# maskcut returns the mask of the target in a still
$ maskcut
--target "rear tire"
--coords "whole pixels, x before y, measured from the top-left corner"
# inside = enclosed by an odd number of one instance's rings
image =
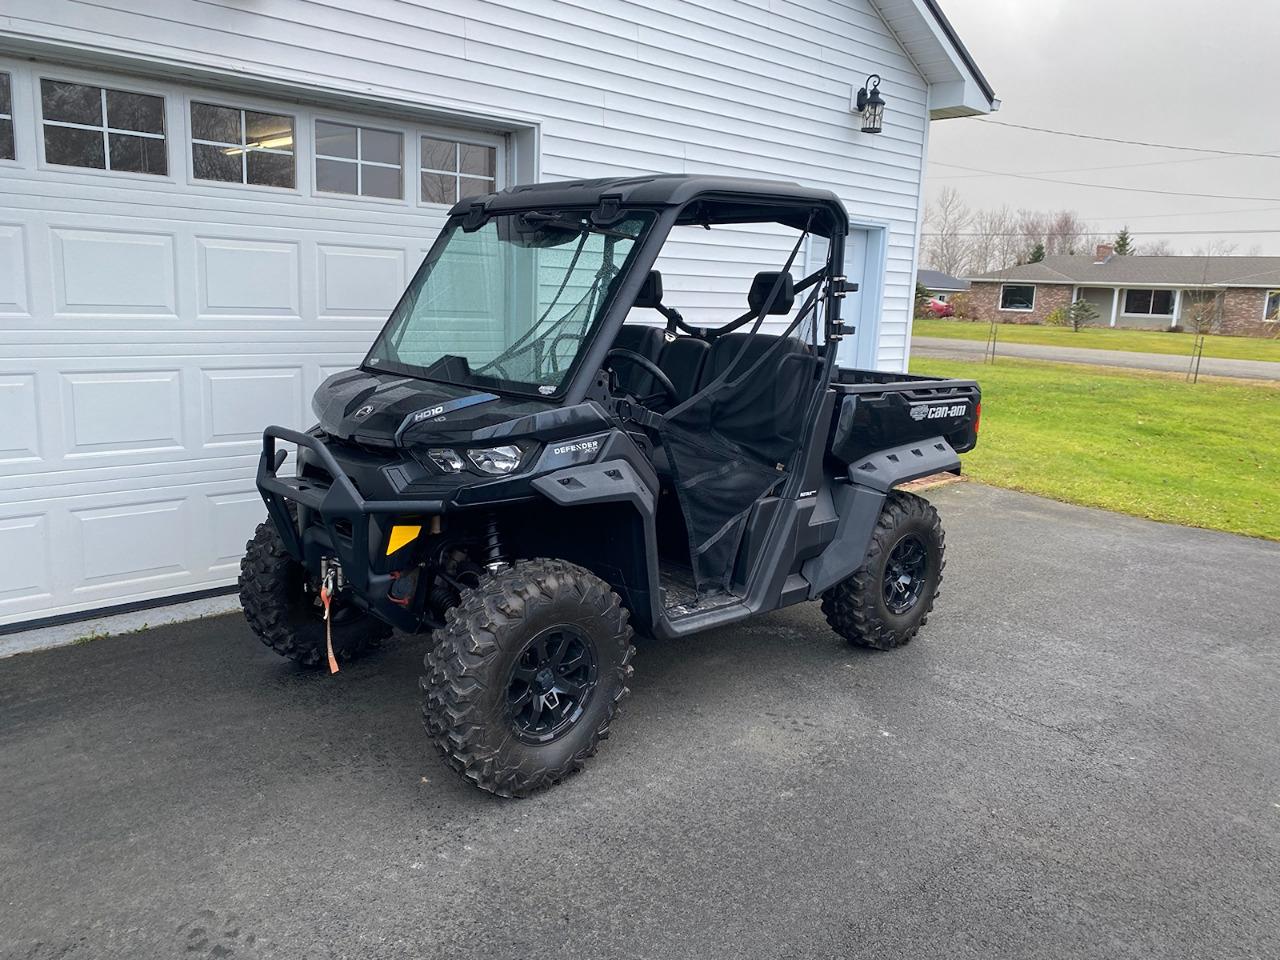
[[[239,583],[241,605],[251,629],[269,647],[279,654],[304,666],[315,667],[326,661],[326,641],[323,609],[303,567],[289,555],[273,522],[269,520],[258,525],[242,559]],[[377,647],[393,633],[391,627],[361,610],[338,607],[340,596],[334,605],[332,638],[335,655],[339,662],[348,662]]]
[[[423,723],[429,736],[451,766],[482,789],[506,797],[522,797],[555,784],[581,769],[607,735],[632,673],[633,637],[626,609],[608,584],[581,567],[557,559],[521,561],[501,571],[483,574],[477,586],[463,591],[460,603],[446,611],[446,625],[435,632],[434,643],[424,660],[426,675],[421,679]]]
[[[945,562],[944,532],[936,510],[923,497],[895,491],[888,496],[873,533],[864,565],[847,578],[822,594],[821,608],[830,626],[852,645],[884,650],[907,644],[925,624],[938,594]]]

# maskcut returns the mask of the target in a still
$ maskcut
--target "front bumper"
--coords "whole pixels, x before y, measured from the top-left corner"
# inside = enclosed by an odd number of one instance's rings
[[[337,557],[355,602],[394,626],[410,632],[436,625],[427,616],[389,601],[388,597],[394,574],[375,570],[370,558],[381,555],[391,524],[412,517],[428,518],[442,514],[446,508],[443,499],[378,501],[364,499],[344,469],[323,442],[310,435],[278,426],[266,428],[255,482],[289,554],[318,578],[322,557]],[[314,477],[282,477],[277,474],[288,452],[277,448],[277,441],[285,441],[307,451],[309,460],[331,476],[331,483]],[[296,504],[296,522],[288,503]]]

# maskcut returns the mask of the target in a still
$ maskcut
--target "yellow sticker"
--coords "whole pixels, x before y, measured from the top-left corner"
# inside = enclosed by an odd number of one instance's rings
[[[389,555],[395,552],[418,537],[422,529],[420,525],[396,525],[392,529],[389,539],[386,554]]]

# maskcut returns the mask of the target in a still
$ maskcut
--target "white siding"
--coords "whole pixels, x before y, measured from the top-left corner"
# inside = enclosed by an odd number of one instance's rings
[[[234,0],[81,0],[7,0],[3,30],[17,37],[58,42],[132,57],[443,107],[462,104],[482,113],[534,118],[541,123],[541,178],[560,179],[651,172],[715,172],[788,179],[829,187],[844,199],[854,219],[887,226],[887,267],[876,357],[881,368],[900,369],[905,365],[928,97],[926,82],[868,0],[589,0],[480,2],[476,0],[363,0],[354,11],[345,0],[260,0],[249,9]],[[775,264],[776,244],[720,235],[687,247],[687,269],[668,278],[673,293],[689,292],[688,312],[737,313],[744,284],[724,284]],[[872,71],[881,75],[887,104],[883,135],[863,135],[849,105],[851,94]]]

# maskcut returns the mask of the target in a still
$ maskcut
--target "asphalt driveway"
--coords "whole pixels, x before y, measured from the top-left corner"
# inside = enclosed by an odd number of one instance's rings
[[[813,604],[690,641],[643,645],[624,718],[586,773],[528,802],[500,801],[469,788],[430,754],[416,721],[415,680],[423,643],[408,641],[333,677],[299,671],[262,648],[234,616],[0,661],[0,956],[28,958],[185,957],[557,957],[979,957],[1280,957],[1280,545],[1135,520],[964,483],[933,492],[948,529],[949,561],[938,610],[917,642],[890,655],[850,651],[827,629]]]

